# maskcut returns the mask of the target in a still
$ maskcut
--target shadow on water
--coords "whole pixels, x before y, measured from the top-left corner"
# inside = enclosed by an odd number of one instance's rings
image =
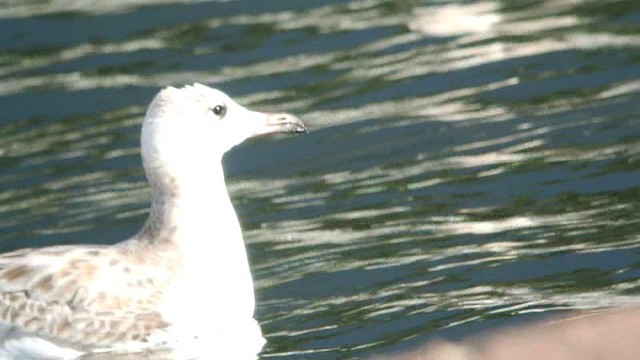
[[[532,5],[514,1],[444,4],[438,2],[365,0],[349,2],[180,2],[163,1],[79,2],[70,9],[58,2],[0,5],[0,249],[87,242],[112,243],[134,234],[146,216],[148,195],[139,161],[138,131],[145,107],[158,88],[197,81],[220,87],[252,108],[293,111],[305,119],[313,131],[305,137],[253,141],[230,152],[225,159],[229,187],[243,225],[257,288],[257,317],[268,340],[262,358],[351,358],[402,350],[436,337],[457,340],[487,328],[526,321],[556,311],[638,304],[640,228],[634,208],[640,208],[640,115],[637,104],[640,99],[640,5],[633,1],[544,2]]]

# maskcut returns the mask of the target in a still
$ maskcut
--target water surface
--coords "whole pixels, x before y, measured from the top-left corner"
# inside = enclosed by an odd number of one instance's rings
[[[533,5],[517,1],[456,2],[363,0],[355,1],[190,2],[178,1],[60,2],[4,2],[0,13],[0,250],[86,242],[110,244],[134,234],[146,217],[149,198],[138,154],[139,124],[149,101],[161,87],[198,81],[222,89],[250,108],[293,112],[305,119],[312,131],[306,136],[251,140],[227,154],[225,161],[229,188],[242,223],[256,283],[258,319],[268,340],[261,358],[296,359],[358,358],[406,349],[436,337],[459,339],[482,330],[531,320],[561,311],[637,304],[640,287],[640,225],[636,215],[640,202],[640,4],[635,1],[549,1]]]

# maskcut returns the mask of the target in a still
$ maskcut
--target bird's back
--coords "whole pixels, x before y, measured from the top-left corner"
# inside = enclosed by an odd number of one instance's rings
[[[24,352],[44,349],[43,353],[50,354],[53,346],[84,352],[136,343],[144,343],[154,333],[168,325],[156,310],[164,290],[171,281],[172,271],[159,265],[163,263],[162,254],[149,254],[143,258],[131,256],[129,248],[117,246],[90,246],[62,246],[39,249],[27,249],[0,255],[0,346],[5,352],[22,355],[7,358],[28,358]]]

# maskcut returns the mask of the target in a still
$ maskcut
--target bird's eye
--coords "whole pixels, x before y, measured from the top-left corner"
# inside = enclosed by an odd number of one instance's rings
[[[212,108],[212,111],[215,115],[220,116],[224,116],[224,115],[226,112],[226,107],[222,105],[216,105],[216,106]]]

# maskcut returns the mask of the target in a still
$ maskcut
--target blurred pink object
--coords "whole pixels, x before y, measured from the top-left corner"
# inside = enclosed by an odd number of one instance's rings
[[[450,342],[442,340],[430,341],[424,346],[415,350],[398,354],[378,357],[377,359],[422,360],[582,360],[640,360],[640,308],[625,308],[623,309],[576,312],[517,327],[507,327],[473,337],[460,342]]]

